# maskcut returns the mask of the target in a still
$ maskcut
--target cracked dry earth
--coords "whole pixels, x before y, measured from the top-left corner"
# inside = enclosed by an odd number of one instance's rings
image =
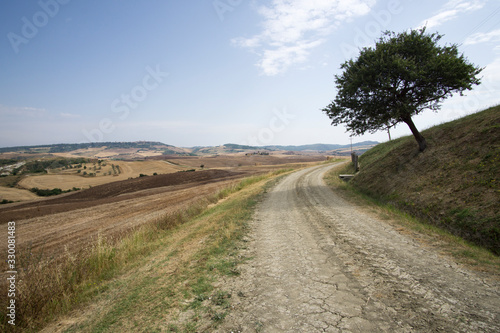
[[[498,279],[484,279],[423,246],[408,236],[397,232],[392,226],[370,215],[336,195],[323,181],[324,175],[333,165],[309,168],[292,174],[284,179],[268,193],[256,212],[246,249],[242,255],[253,258],[241,266],[241,276],[221,281],[221,287],[231,292],[233,308],[217,331],[222,332],[500,332],[500,291]]]

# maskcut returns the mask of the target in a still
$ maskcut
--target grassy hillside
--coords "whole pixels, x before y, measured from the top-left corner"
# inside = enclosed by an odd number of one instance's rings
[[[361,170],[352,180],[353,186],[365,193],[390,203],[401,209],[479,245],[487,248],[498,255],[500,253],[500,105],[481,112],[431,128],[422,132],[428,143],[428,149],[419,154],[417,143],[412,136],[402,138],[378,145],[367,152],[360,157]]]

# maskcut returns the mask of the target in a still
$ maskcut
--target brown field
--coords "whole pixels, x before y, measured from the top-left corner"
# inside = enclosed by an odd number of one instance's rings
[[[132,162],[112,161],[121,166],[123,173],[118,176],[101,176],[89,178],[63,173],[28,177],[20,182],[25,187],[53,188],[58,187],[62,189],[92,185],[92,188],[28,202],[13,203],[0,206],[0,225],[5,226],[8,221],[16,221],[16,243],[20,249],[30,247],[33,253],[44,253],[44,256],[57,256],[67,251],[76,252],[97,238],[99,234],[105,237],[116,237],[141,225],[152,222],[168,213],[185,209],[191,204],[217,192],[225,187],[236,183],[243,177],[258,173],[262,173],[277,169],[290,167],[293,163],[301,165],[307,165],[325,160],[324,156],[281,157],[271,156],[240,156],[234,157],[219,156],[219,157],[171,159],[174,164],[160,160],[136,161]],[[0,230],[0,238],[7,239],[7,228],[3,226]],[[189,169],[198,168],[197,172],[173,172],[180,169],[185,170],[187,166]],[[152,175],[155,171],[160,175],[137,178],[140,173]],[[219,169],[198,170],[201,163],[207,168],[219,167]],[[6,250],[3,242],[0,251]],[[88,182],[97,180],[96,184]]]
[[[99,170],[92,171],[93,163],[86,163],[88,172],[94,172],[98,175],[96,177],[82,176],[78,174],[75,169],[63,170],[52,172],[46,175],[36,175],[27,177],[19,182],[19,186],[28,189],[35,187],[42,189],[48,189],[59,188],[63,190],[73,189],[73,187],[82,188],[86,188],[96,186],[126,179],[139,177],[140,174],[152,175],[154,173],[163,174],[176,172],[186,169],[181,167],[174,165],[164,161],[106,161],[106,166]],[[112,171],[111,164],[119,166],[121,171],[120,175],[107,174]]]
[[[97,177],[82,176],[77,173],[76,169],[62,170],[55,170],[46,175],[35,175],[26,177],[19,182],[19,186],[26,189],[30,189],[36,187],[40,189],[48,189],[59,188],[63,190],[68,190],[74,187],[79,188],[87,188],[127,179],[139,177],[140,174],[152,175],[154,173],[163,174],[175,172],[194,168],[198,169],[203,165],[205,169],[212,168],[225,169],[232,168],[259,167],[276,166],[291,163],[308,163],[326,160],[324,156],[303,156],[299,155],[295,156],[277,155],[264,156],[258,155],[245,156],[246,155],[228,155],[209,157],[193,157],[149,156],[146,161],[106,161],[106,166],[99,170],[93,170],[93,163],[86,164],[87,168],[85,171],[97,173]],[[108,175],[112,171],[111,164],[118,165],[121,171],[120,175]],[[17,200],[6,198],[13,201]]]
[[[8,200],[16,202],[19,201],[25,201],[38,199],[39,197],[35,194],[27,190],[15,188],[0,186],[0,201],[5,200],[3,199]]]
[[[3,205],[0,209],[0,224],[5,226],[7,221],[16,221],[16,243],[20,249],[31,246],[32,252],[43,253],[48,256],[57,256],[69,250],[70,252],[78,250],[100,234],[106,237],[113,237],[146,223],[150,222],[170,212],[177,211],[200,199],[221,189],[248,174],[221,170],[209,170],[197,172],[185,172],[138,178],[101,185],[88,189],[34,202]],[[7,228],[1,228],[0,237],[7,239]]]
[[[139,159],[150,156],[157,156],[162,155],[165,148],[165,146],[156,146],[148,149],[132,148],[111,148],[104,146],[105,147],[80,149],[69,152],[59,153],[51,153],[55,156],[66,157],[83,157],[105,159],[113,158],[130,159]],[[172,147],[170,146],[169,148],[177,152],[182,153],[188,153],[192,150],[188,148],[184,148]]]
[[[284,156],[277,155],[267,156],[253,155],[249,156],[241,155],[232,156],[228,155],[223,156],[207,157],[185,157],[151,156],[145,161],[106,161],[104,166],[99,170],[93,170],[94,163],[87,163],[87,172],[94,172],[98,176],[92,177],[79,175],[76,169],[60,170],[51,170],[50,174],[42,175],[31,175],[23,179],[19,182],[19,186],[26,189],[30,189],[36,187],[42,189],[48,189],[59,188],[63,190],[68,190],[74,187],[79,188],[87,188],[127,179],[139,177],[140,174],[152,175],[154,173],[163,174],[175,172],[194,168],[199,169],[203,164],[205,169],[210,168],[217,168],[222,169],[244,167],[256,167],[287,164],[288,163],[307,163],[326,160],[324,156]],[[111,164],[119,166],[121,171],[119,175],[108,174],[112,172]],[[10,198],[5,198],[9,200],[18,201]]]
[[[327,158],[321,155],[252,155],[246,156],[240,153],[241,154],[229,155],[224,155],[209,157],[189,157],[163,156],[150,157],[148,160],[167,160],[172,163],[193,168],[199,168],[202,164],[206,168],[233,168],[249,166],[267,166],[287,164],[298,163],[307,163],[323,161]]]

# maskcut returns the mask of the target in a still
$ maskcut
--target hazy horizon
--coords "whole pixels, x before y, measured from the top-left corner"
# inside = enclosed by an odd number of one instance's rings
[[[64,142],[48,144],[25,145],[11,146],[0,146],[0,149],[14,148],[23,147],[34,147],[38,146],[42,147],[54,145],[65,145],[84,144],[88,143],[89,144],[118,143],[139,143],[143,142],[146,143],[155,142],[179,148],[185,148],[210,147],[217,147],[236,143],[227,142],[222,144],[214,145],[205,145],[183,146],[175,146],[168,143],[155,141],[145,140],[138,140],[136,141],[114,141],[92,142],[78,142],[80,143],[72,142]],[[284,147],[289,146],[293,146],[297,147],[301,146],[324,145],[332,145],[347,146],[351,144],[350,142],[348,143],[309,143],[298,145],[286,145],[288,144],[278,145],[272,144],[268,145],[256,146],[251,147],[259,147],[279,146]],[[377,141],[365,140],[362,141],[353,141],[351,145],[358,145],[364,143],[381,143]],[[235,145],[241,145],[240,143]]]
[[[41,0],[37,1],[12,1],[0,3],[0,69],[0,147],[52,144],[64,142],[119,141],[126,142],[147,139],[180,147],[215,146],[228,142],[245,145],[301,145],[316,142],[347,144],[350,140],[344,126],[332,127],[328,118],[322,111],[335,97],[334,75],[340,74],[340,65],[347,60],[356,57],[360,48],[372,45],[387,30],[398,32],[426,25],[428,33],[437,32],[444,35],[439,45],[456,43],[471,63],[484,68],[482,84],[462,97],[457,95],[445,101],[440,112],[426,111],[413,119],[420,130],[499,104],[500,100],[500,50],[499,3],[492,0],[467,0],[433,1],[395,0],[386,1],[366,0],[315,1],[296,0],[207,1],[194,4],[176,1],[104,1]],[[353,138],[357,141],[388,141],[388,133],[382,131]],[[401,124],[390,131],[393,138],[412,134],[405,124]]]

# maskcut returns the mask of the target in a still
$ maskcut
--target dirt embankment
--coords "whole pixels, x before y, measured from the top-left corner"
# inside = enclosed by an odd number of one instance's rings
[[[428,143],[428,148],[420,154],[414,136],[402,138],[376,146],[360,157],[361,171],[350,181],[356,188],[370,195],[392,204],[400,209],[449,231],[454,234],[500,255],[500,129],[500,105],[493,108],[447,123],[431,128],[422,132]]]

